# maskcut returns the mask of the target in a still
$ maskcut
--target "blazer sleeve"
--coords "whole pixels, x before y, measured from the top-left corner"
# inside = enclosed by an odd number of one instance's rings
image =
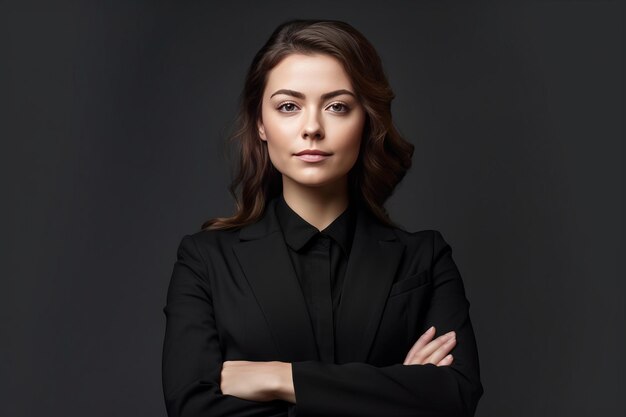
[[[234,396],[223,395],[220,388],[221,373],[223,361],[219,344],[206,265],[200,254],[192,236],[186,234],[178,246],[177,257],[169,285],[166,304],[163,310],[166,317],[166,327],[162,355],[162,383],[168,417],[180,417],[243,416],[250,417],[289,416],[293,415],[292,404],[282,401],[261,402],[244,400]]]
[[[460,274],[451,256],[451,249],[438,231],[432,231],[433,257],[433,291],[421,333],[434,324],[438,335],[454,330],[457,336],[457,343],[452,352],[454,360],[452,365],[438,367],[432,364],[418,365],[395,364],[390,366],[377,367],[364,363],[331,364],[314,361],[292,362],[292,371],[296,402],[296,410],[298,417],[319,416],[367,417],[390,416],[473,416],[483,389],[480,379],[476,341],[469,315],[469,303],[465,295],[464,287]]]

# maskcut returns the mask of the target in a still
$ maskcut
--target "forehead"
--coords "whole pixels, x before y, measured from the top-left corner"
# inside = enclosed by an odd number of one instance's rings
[[[312,92],[325,91],[344,88],[351,89],[351,81],[343,66],[340,61],[330,55],[320,54],[311,55],[297,54],[290,54],[279,62],[269,73],[266,88],[266,92],[284,88],[300,91],[306,94],[306,91]]]

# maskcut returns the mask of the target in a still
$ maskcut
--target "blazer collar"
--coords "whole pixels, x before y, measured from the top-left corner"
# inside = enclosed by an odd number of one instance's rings
[[[320,360],[304,297],[300,288],[276,214],[276,197],[268,202],[264,214],[259,221],[241,228],[239,234],[239,242],[234,245],[233,250],[254,293],[271,331],[280,357],[275,360],[287,361]],[[379,324],[388,294],[402,256],[405,246],[397,237],[393,229],[381,223],[363,205],[356,205],[356,227],[343,285],[335,335],[335,363],[366,362]]]
[[[347,258],[348,257],[352,243],[356,221],[356,214],[354,209],[355,203],[350,201],[347,207],[343,212],[321,231],[316,227],[304,219],[287,204],[282,194],[276,199],[275,211],[283,232],[284,239],[290,248],[296,251],[302,250],[304,246],[317,236],[324,235],[330,237],[341,249]]]
[[[276,207],[278,200],[278,196],[267,202],[264,214],[259,221],[245,226],[240,229],[239,236],[240,240],[252,240],[262,238],[272,233],[280,230],[280,225],[276,213]],[[361,232],[369,234],[381,240],[396,240],[396,235],[391,228],[381,223],[361,204],[355,204],[355,208],[357,213],[357,232],[360,226]]]

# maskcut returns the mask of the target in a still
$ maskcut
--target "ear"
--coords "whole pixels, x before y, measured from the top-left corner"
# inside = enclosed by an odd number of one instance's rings
[[[262,139],[260,140],[266,141],[267,139],[265,132],[264,126],[261,120],[259,120],[261,119],[257,120],[257,125],[259,136]]]

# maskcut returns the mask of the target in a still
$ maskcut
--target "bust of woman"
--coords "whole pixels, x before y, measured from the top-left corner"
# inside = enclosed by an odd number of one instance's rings
[[[181,240],[164,310],[168,319],[163,354],[163,385],[169,416],[236,416],[313,415],[370,416],[393,415],[472,415],[483,392],[479,374],[477,349],[462,280],[451,256],[451,249],[437,230],[409,232],[393,223],[383,205],[410,167],[414,147],[399,134],[392,122],[391,105],[394,95],[385,76],[380,59],[370,42],[352,26],[339,21],[295,20],[280,25],[256,55],[248,71],[233,139],[239,154],[238,172],[230,189],[237,203],[234,216],[205,221],[201,230]]]

